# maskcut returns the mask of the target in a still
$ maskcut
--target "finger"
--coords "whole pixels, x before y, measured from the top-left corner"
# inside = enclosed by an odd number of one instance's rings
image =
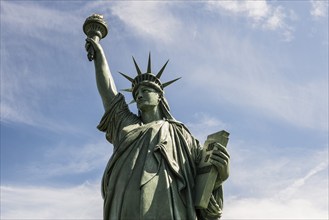
[[[95,40],[91,38],[87,38],[86,41],[86,42],[90,44],[95,48],[97,44]]]
[[[227,152],[227,148],[225,146],[218,142],[215,142],[214,145],[214,147],[223,151]]]
[[[219,154],[221,152],[227,156],[229,159],[230,157],[230,156],[226,148],[225,147],[221,147],[219,148],[215,148],[213,151],[214,154]]]
[[[210,161],[217,170],[218,174],[219,174],[218,176],[220,179],[220,181],[224,181],[228,178],[229,174],[229,166],[219,162],[214,161]]]
[[[228,166],[229,162],[229,158],[225,157],[224,158],[216,155],[211,155],[210,158],[210,162],[215,165],[218,166]]]
[[[228,167],[228,162],[223,160],[215,160],[211,159],[210,162],[212,164],[216,167],[220,169],[226,169],[224,168]]]
[[[210,203],[215,204],[218,206],[218,205],[213,195],[211,195],[210,199]]]
[[[91,43],[96,41],[93,40],[95,39],[90,38],[86,38],[86,41]]]
[[[228,161],[230,158],[231,157],[223,152],[219,151],[213,151],[211,155],[211,156],[218,157],[222,158],[223,159]]]
[[[210,161],[213,161],[215,163],[220,163],[226,166],[229,164],[229,160],[225,159],[215,156],[211,156],[210,159]]]
[[[219,206],[216,201],[213,195],[210,197],[210,201],[209,201],[207,209],[212,213],[217,213],[219,210]]]

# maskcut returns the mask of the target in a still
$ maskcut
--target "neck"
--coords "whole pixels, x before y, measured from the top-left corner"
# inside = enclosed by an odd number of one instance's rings
[[[154,107],[156,108],[149,109],[145,111],[142,111],[141,114],[141,118],[143,122],[144,123],[146,124],[154,121],[161,120],[162,118],[161,111],[160,113],[159,106]]]

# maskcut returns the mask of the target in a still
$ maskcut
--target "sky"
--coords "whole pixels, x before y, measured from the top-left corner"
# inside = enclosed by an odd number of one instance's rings
[[[13,1],[1,1],[1,214],[0,219],[102,219],[101,178],[107,162],[112,153],[112,145],[106,141],[104,134],[96,128],[104,112],[103,106],[96,86],[93,63],[88,61],[84,46],[86,37],[82,30],[82,25],[87,17],[95,13],[103,14],[109,25],[109,33],[101,42],[106,54],[117,88],[121,89],[130,88],[130,83],[117,72],[122,72],[133,77],[136,73],[132,59],[133,55],[142,70],[146,71],[148,53],[152,58],[152,71],[157,72],[169,58],[170,60],[162,77],[163,82],[182,77],[179,81],[166,88],[165,94],[175,118],[185,124],[202,144],[208,135],[223,129],[230,133],[228,148],[231,156],[230,177],[224,184],[224,211],[222,219],[328,219],[328,1],[264,1],[63,1]],[[131,94],[123,92],[128,102],[133,99]],[[131,111],[136,112],[135,104],[130,104]]]

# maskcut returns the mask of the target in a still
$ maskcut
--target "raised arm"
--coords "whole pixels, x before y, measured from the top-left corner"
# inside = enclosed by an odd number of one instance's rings
[[[91,38],[87,38],[86,41],[87,41],[86,46],[87,51],[91,45],[94,49],[95,54],[94,57],[94,62],[96,78],[97,87],[102,100],[105,111],[107,111],[109,108],[114,98],[117,94],[117,90],[111,73],[107,61],[105,54],[102,47],[99,43],[95,41]]]

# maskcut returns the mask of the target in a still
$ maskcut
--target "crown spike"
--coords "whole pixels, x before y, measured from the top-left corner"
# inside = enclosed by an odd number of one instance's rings
[[[132,79],[132,78],[121,72],[119,72],[119,73],[131,82],[135,81]]]
[[[140,69],[133,56],[132,56],[135,67],[137,71],[137,74],[139,75],[143,74],[142,73]]]
[[[121,89],[121,91],[130,92],[134,91],[133,90],[132,88],[127,88],[129,89]]]
[[[180,77],[175,79],[162,84],[163,88],[167,87],[168,86],[178,80],[182,78]]]
[[[147,69],[147,73],[151,73],[152,72],[151,69],[151,52],[149,52],[148,65]]]
[[[136,102],[137,101],[133,100],[129,102],[128,105],[132,104]]]
[[[169,61],[169,58],[167,61],[161,69],[157,74],[156,76],[159,80],[165,68]]]

